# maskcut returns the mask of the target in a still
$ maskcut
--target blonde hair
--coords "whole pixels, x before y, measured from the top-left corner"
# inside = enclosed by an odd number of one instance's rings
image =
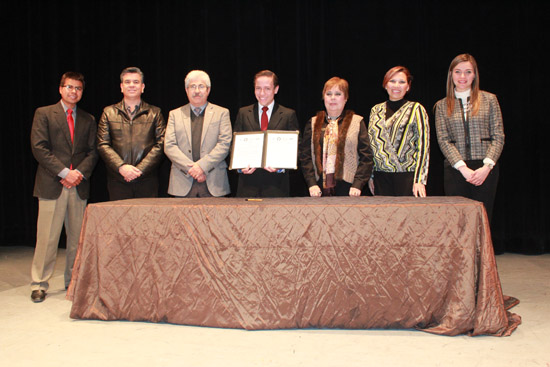
[[[480,105],[479,73],[477,63],[475,59],[472,55],[465,53],[457,56],[453,59],[449,67],[447,78],[446,94],[447,114],[449,116],[451,115],[454,108],[456,96],[455,95],[455,86],[453,80],[452,74],[457,65],[463,62],[469,62],[471,63],[475,73],[471,88],[470,100],[472,108],[472,115],[474,116],[478,113]]]

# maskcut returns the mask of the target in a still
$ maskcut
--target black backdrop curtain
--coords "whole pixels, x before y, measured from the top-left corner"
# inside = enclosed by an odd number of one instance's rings
[[[69,70],[81,71],[87,79],[86,89],[79,106],[99,118],[103,107],[121,100],[118,75],[125,66],[139,66],[144,71],[146,88],[143,99],[162,108],[166,119],[170,110],[185,104],[184,77],[190,69],[204,69],[212,79],[211,101],[230,109],[233,121],[239,107],[255,102],[252,85],[253,73],[267,68],[276,72],[280,79],[279,102],[296,110],[302,127],[322,107],[321,92],[324,82],[335,74],[351,82],[348,107],[368,118],[371,106],[388,98],[381,85],[384,72],[396,65],[406,65],[415,77],[408,98],[422,103],[431,114],[432,145],[428,195],[443,195],[442,158],[435,136],[432,108],[436,101],[444,97],[447,68],[453,57],[464,52],[472,53],[479,63],[481,88],[497,95],[503,111],[506,142],[500,161],[501,173],[494,213],[493,234],[495,246],[501,250],[536,254],[550,251],[548,207],[550,202],[543,178],[548,168],[543,151],[549,131],[544,91],[548,84],[547,58],[542,58],[549,48],[547,24],[549,6],[547,1],[489,2],[402,1],[307,1],[40,1],[20,1],[1,5],[3,63],[1,152],[0,245],[34,245],[37,209],[37,200],[31,196],[36,165],[30,150],[29,137],[33,114],[37,107],[55,103],[59,100],[58,83],[62,73]],[[92,177],[91,202],[107,200],[105,169],[101,160]],[[292,175],[292,195],[299,196],[308,192],[298,171]],[[169,164],[167,160],[162,167],[162,194],[166,193]]]

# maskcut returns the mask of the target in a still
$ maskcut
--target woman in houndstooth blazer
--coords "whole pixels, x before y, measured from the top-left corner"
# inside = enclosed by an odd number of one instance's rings
[[[477,64],[473,56],[466,54],[461,54],[454,58],[450,65],[447,78],[447,96],[435,104],[435,117],[436,131],[439,145],[445,157],[444,168],[444,184],[445,194],[449,196],[462,196],[483,202],[490,221],[492,216],[492,211],[498,179],[498,161],[504,145],[504,134],[501,110],[496,95],[479,90],[479,74]]]

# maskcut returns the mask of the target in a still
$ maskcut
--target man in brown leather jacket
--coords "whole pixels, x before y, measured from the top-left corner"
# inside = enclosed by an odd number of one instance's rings
[[[165,129],[166,125],[160,108],[148,104],[140,99],[145,87],[142,71],[136,67],[128,67],[123,70],[120,76],[121,82],[120,86],[124,99],[118,103],[105,108],[99,122],[97,135],[98,145],[98,152],[104,161],[107,168],[108,189],[110,200],[118,200],[142,197],[158,197],[158,168],[162,160]]]

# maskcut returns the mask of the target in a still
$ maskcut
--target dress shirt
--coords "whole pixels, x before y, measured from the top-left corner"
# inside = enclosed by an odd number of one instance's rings
[[[58,177],[65,178],[70,171],[70,169],[66,167],[61,171],[58,173]],[[75,130],[76,128],[76,123],[77,117],[76,119],[77,113],[77,107],[75,104],[75,106],[72,110],[72,114]],[[67,120],[68,115],[67,111],[69,108],[64,104],[63,100],[61,100],[61,104],[64,110],[66,119]]]

